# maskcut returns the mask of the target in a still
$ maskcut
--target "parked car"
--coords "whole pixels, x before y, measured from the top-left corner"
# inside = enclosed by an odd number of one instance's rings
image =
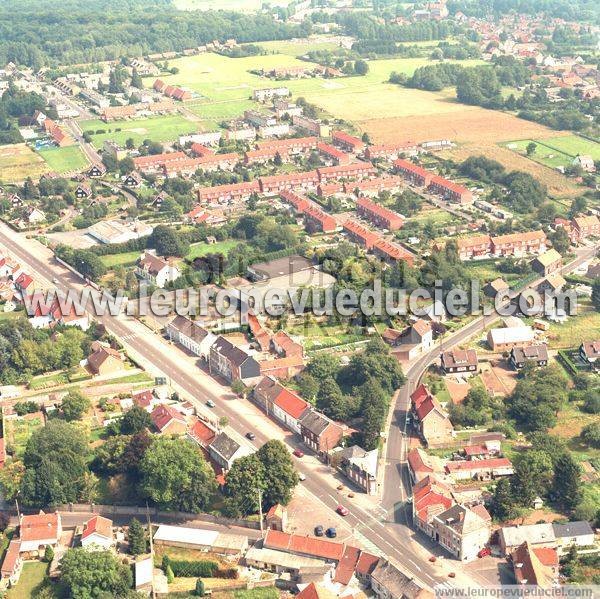
[[[301,481],[305,481],[306,479],[306,475],[303,473],[299,473],[298,476],[299,476],[299,480]]]
[[[320,537],[322,537],[324,534],[324,529],[322,525],[317,525],[314,530],[314,532],[315,536]]]
[[[297,449],[293,451],[293,455],[296,457],[301,458],[304,456],[304,452],[298,449]]]
[[[482,558],[491,555],[491,549],[488,547],[484,547],[477,554],[479,558]]]
[[[251,432],[247,432],[246,435],[246,437],[250,440],[254,440],[255,438],[255,434]]]
[[[214,408],[215,406],[215,404],[213,400],[209,399],[206,403],[206,405],[210,408]]]
[[[347,516],[349,514],[349,510],[345,507],[341,505],[338,505],[336,509],[336,511],[339,515],[343,516]]]
[[[336,528],[335,527],[331,527],[327,529],[326,533],[327,537],[332,538],[336,538],[337,534]]]

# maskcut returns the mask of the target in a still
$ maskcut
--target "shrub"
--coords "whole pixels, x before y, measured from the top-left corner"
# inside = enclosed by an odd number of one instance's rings
[[[232,567],[228,568],[219,568],[214,572],[214,576],[218,578],[231,579],[235,579],[239,578],[239,572],[237,568]]]
[[[216,562],[208,560],[193,561],[177,560],[169,560],[168,565],[172,570],[175,576],[180,577],[198,577],[207,578],[215,576],[215,572],[218,571],[218,565]]]
[[[52,562],[54,558],[54,552],[53,548],[49,545],[47,545],[44,552],[44,561],[48,563]]]
[[[168,585],[169,584],[173,583],[175,577],[172,569],[171,566],[167,566],[166,571],[166,576]]]

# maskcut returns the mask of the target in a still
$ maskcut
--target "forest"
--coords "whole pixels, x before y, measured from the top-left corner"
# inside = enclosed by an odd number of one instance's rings
[[[245,42],[285,39],[305,36],[310,30],[310,24],[292,25],[276,21],[268,14],[246,14],[222,11],[190,12],[176,10],[169,0],[100,0],[93,2],[82,0],[67,0],[57,3],[46,0],[6,0],[0,4],[0,63],[4,64],[10,61],[36,69],[64,64],[75,64],[118,59],[123,56],[140,56],[153,53],[181,50],[198,46],[216,39],[223,41],[230,38]]]

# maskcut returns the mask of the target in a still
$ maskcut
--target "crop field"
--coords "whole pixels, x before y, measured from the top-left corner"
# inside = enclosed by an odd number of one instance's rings
[[[57,173],[60,174],[84,169],[89,163],[79,146],[70,146],[59,148],[50,148],[38,151],[39,153],[51,169]]]
[[[30,176],[35,179],[50,170],[45,161],[25,144],[10,145],[0,146],[0,181],[7,183],[21,182]]]
[[[511,142],[505,145],[509,149],[515,151],[529,159],[549,167],[554,168],[570,166],[575,158],[578,154],[586,154],[591,155],[594,160],[600,160],[600,144],[576,135],[564,135],[566,136],[553,137],[545,139],[524,139]],[[526,148],[531,142],[537,145],[535,152],[529,156],[526,155]]]
[[[178,136],[202,130],[197,122],[193,122],[180,115],[166,115],[149,118],[119,121],[108,124],[99,120],[81,121],[79,124],[83,131],[105,131],[105,133],[92,133],[92,143],[97,149],[101,148],[105,140],[112,140],[123,146],[128,138],[132,138],[135,144],[140,145],[146,138],[158,142],[169,142],[176,141]]]

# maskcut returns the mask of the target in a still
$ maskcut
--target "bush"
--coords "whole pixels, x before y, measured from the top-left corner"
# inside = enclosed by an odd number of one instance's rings
[[[203,597],[205,593],[205,586],[202,580],[200,578],[196,580],[195,591],[195,595],[199,597]]]
[[[168,585],[169,584],[173,583],[175,577],[172,569],[171,566],[167,566],[166,571],[166,576]]]
[[[178,560],[168,560],[167,567],[170,567],[176,577],[198,577],[207,578],[214,577],[219,568],[217,563],[209,560],[192,561]],[[163,568],[164,566],[164,558],[163,560]]]
[[[218,578],[231,579],[235,579],[239,578],[239,572],[237,568],[232,567],[230,568],[219,568],[214,572],[214,576]]]
[[[53,548],[49,545],[47,545],[44,552],[44,561],[48,563],[52,562],[54,558],[54,552]]]

